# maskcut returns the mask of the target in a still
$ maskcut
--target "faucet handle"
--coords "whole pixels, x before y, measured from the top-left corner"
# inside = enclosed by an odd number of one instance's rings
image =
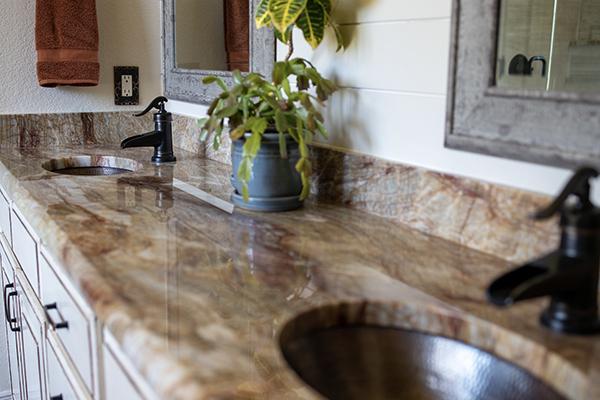
[[[136,114],[134,114],[134,116],[139,117],[144,115],[151,111],[153,109],[157,109],[160,113],[164,113],[166,112],[165,107],[165,103],[169,101],[168,100],[167,98],[163,96],[159,96],[154,99],[148,106],[145,110],[140,113]]]
[[[590,180],[599,176],[599,172],[595,169],[590,167],[584,167],[577,170],[558,197],[546,208],[538,211],[531,216],[536,220],[543,220],[551,218],[554,215],[564,210],[565,203],[570,196],[576,196],[579,202],[570,208],[571,210],[580,212],[590,210],[595,208],[590,199]]]

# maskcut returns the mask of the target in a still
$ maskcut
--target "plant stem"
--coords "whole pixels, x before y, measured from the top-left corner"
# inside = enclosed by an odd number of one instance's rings
[[[294,33],[290,33],[290,37],[288,41],[288,52],[285,59],[286,62],[290,60],[292,55],[294,51],[293,34]]]

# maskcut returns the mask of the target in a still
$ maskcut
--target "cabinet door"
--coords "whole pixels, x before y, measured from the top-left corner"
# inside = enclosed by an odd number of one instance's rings
[[[18,341],[20,330],[18,325],[17,310],[15,303],[17,299],[13,293],[17,293],[15,288],[14,279],[8,277],[3,270],[0,274],[2,283],[3,293],[3,303],[5,314],[5,321],[4,325],[7,332],[7,345],[8,349],[7,354],[8,355],[10,379],[12,392],[15,399],[23,398],[21,391],[21,372],[19,354]]]
[[[46,342],[47,368],[48,398],[51,400],[78,400],[78,399],[62,367],[57,358],[55,351],[48,341]]]
[[[106,400],[117,400],[121,399],[136,400],[143,400],[143,397],[141,396],[129,377],[119,363],[108,347],[104,346],[103,350],[104,360],[105,392],[105,396]]]
[[[37,318],[29,301],[24,294],[19,281],[17,279],[17,289],[19,293],[19,297],[22,344],[22,369],[24,377],[24,389],[25,397],[29,400],[36,400],[44,398],[43,382],[43,368],[42,345],[42,324]]]

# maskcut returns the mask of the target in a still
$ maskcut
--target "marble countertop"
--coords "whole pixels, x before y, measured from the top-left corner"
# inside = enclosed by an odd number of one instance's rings
[[[295,316],[305,313],[297,323],[297,330],[344,321],[417,329],[465,341],[522,366],[569,397],[581,399],[600,398],[600,338],[561,336],[539,326],[537,320],[546,300],[526,302],[503,311],[486,304],[484,289],[495,276],[511,268],[510,263],[377,217],[338,207],[308,204],[302,210],[281,214],[258,214],[236,210],[232,216],[173,186],[173,180],[180,180],[227,201],[229,193],[229,167],[180,151],[177,164],[156,167],[149,163],[150,150],[91,147],[24,149],[0,147],[0,183],[39,236],[44,247],[63,267],[98,316],[99,322],[112,333],[126,356],[160,397],[174,399],[312,399],[318,396],[287,367],[278,347],[279,332]],[[58,175],[44,170],[40,165],[48,159],[82,154],[124,156],[142,162],[143,168],[137,172],[107,177],[79,177]]]

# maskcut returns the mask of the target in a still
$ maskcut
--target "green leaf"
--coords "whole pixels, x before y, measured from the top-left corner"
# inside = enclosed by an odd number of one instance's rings
[[[246,131],[245,126],[242,125],[237,127],[230,132],[230,136],[233,141],[240,139],[244,134]]]
[[[280,155],[282,159],[286,159],[288,158],[287,145],[285,134],[283,132],[285,131],[279,131],[278,140],[279,138],[279,145]]]
[[[313,0],[316,2],[320,4],[324,9],[328,17],[331,13],[332,9],[332,1],[330,0]]]
[[[228,118],[234,115],[238,112],[238,107],[239,106],[236,105],[232,106],[226,107],[216,112],[215,116],[218,118]]]
[[[302,191],[300,196],[300,200],[304,200],[309,197],[310,193],[310,179],[311,173],[301,172],[301,177],[303,188],[302,186]]]
[[[234,70],[232,74],[234,79],[234,82],[238,85],[240,85],[243,81],[243,77],[240,71],[238,70]]]
[[[285,115],[280,109],[276,109],[275,112],[275,122],[278,132],[286,132],[289,128]]]
[[[261,0],[257,8],[255,16],[255,21],[257,29],[268,26],[271,22],[271,17],[268,8],[270,0]]]
[[[276,85],[278,85],[286,78],[288,65],[286,62],[277,62],[274,67],[272,75],[273,81]]]
[[[294,59],[289,62],[289,70],[290,68],[292,74],[299,76],[304,76],[306,67],[304,60],[300,59]]]
[[[275,28],[280,32],[286,32],[291,25],[295,23],[297,19],[306,6],[308,0],[270,0],[268,10],[271,16],[272,22]]]
[[[323,137],[327,139],[329,136],[329,134],[327,130],[321,121],[317,120],[316,122],[318,131]]]
[[[295,167],[297,171],[301,174],[302,186],[303,184],[301,195],[300,194],[301,201],[305,199],[309,196],[310,192],[310,177],[312,174],[312,165],[310,161],[307,157],[301,157]]]
[[[201,142],[205,142],[207,140],[208,134],[208,130],[206,129],[202,129],[200,133],[200,140]]]
[[[289,98],[293,100],[296,94],[292,93],[289,81],[286,77],[281,83],[285,93],[288,97]]]
[[[245,125],[245,128],[253,133],[253,135],[262,135],[265,131],[267,127],[268,123],[266,119],[265,118],[257,117],[252,117],[250,118],[249,118]]]
[[[243,197],[245,202],[249,201],[248,184],[251,179],[254,160],[261,146],[262,133],[254,132],[245,142],[243,148],[242,160],[238,169],[238,179],[242,182],[243,190]]]
[[[326,12],[321,3],[316,0],[307,0],[307,4],[305,8],[298,18],[297,23],[298,27],[302,30],[305,39],[311,46],[314,49],[318,47],[324,38],[326,19]]]
[[[336,52],[338,52],[343,49],[345,48],[345,44],[343,36],[340,30],[338,25],[335,23],[331,23],[330,25],[332,28],[334,32],[336,38],[337,44]]]
[[[212,115],[219,104],[221,100],[221,99],[217,97],[217,98],[213,100],[208,109],[207,112],[208,115]]]
[[[251,179],[252,169],[252,158],[242,158],[240,165],[237,172],[238,179],[242,184],[242,194],[245,202],[249,201],[248,184]]]
[[[288,45],[290,41],[292,35],[293,29],[293,25],[292,25],[285,31],[281,32],[276,29],[275,31],[275,35],[278,40],[282,43],[286,45]]]
[[[297,89],[301,91],[308,90],[310,87],[309,79],[305,76],[298,76],[297,79]]]
[[[221,78],[214,76],[209,76],[204,78],[203,78],[202,82],[205,84],[211,84],[216,82],[220,88],[224,91],[227,91],[227,87],[223,80]]]
[[[215,150],[217,150],[220,148],[221,142],[221,137],[222,129],[223,129],[222,125],[219,125],[219,126],[215,132],[215,134],[213,138],[213,145],[212,145]]]
[[[204,127],[209,119],[209,117],[201,117],[203,118],[199,118],[197,121],[198,126],[202,128]]]

